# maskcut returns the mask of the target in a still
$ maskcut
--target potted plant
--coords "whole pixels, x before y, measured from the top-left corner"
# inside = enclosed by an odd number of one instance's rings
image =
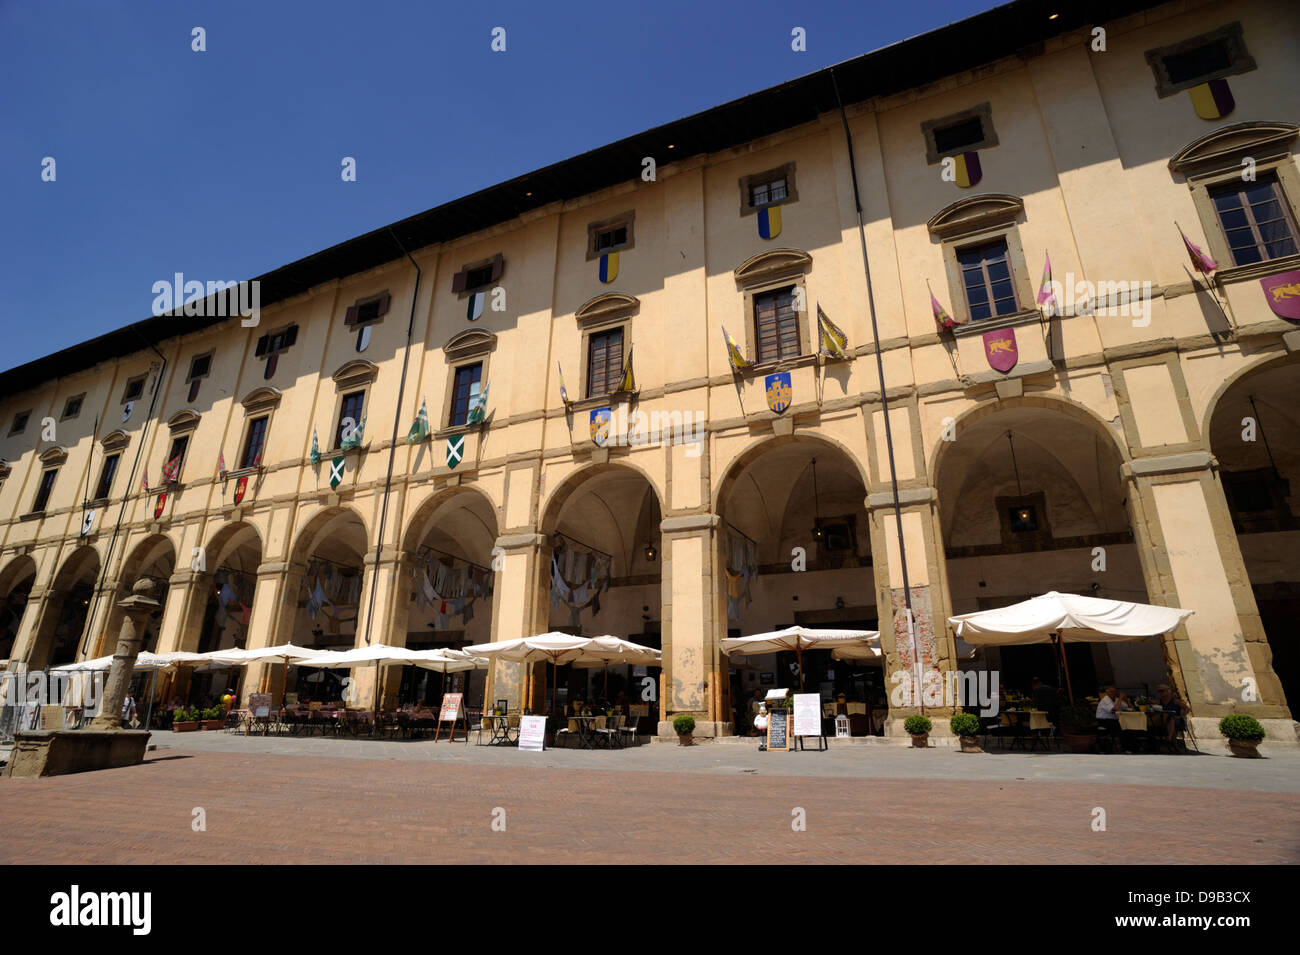
[[[202,730],[220,730],[224,725],[225,712],[224,707],[217,705],[201,711],[200,717],[202,721],[201,726]]]
[[[950,718],[950,729],[952,733],[960,738],[961,752],[966,753],[979,753],[984,752],[979,745],[978,736],[980,727],[978,718],[975,714],[962,712],[955,714]]]
[[[904,729],[912,738],[912,744],[914,748],[928,748],[928,735],[933,727],[932,721],[927,716],[914,715],[906,718],[904,722]]]
[[[692,734],[696,724],[693,716],[686,714],[676,716],[673,720],[673,727],[678,736],[679,744],[685,746],[693,745],[693,738]]]
[[[1264,728],[1254,717],[1244,714],[1230,714],[1219,721],[1218,728],[1222,735],[1227,738],[1230,750],[1234,756],[1245,758],[1261,758],[1258,749],[1258,743],[1264,739],[1266,734]]]
[[[1092,752],[1095,744],[1097,729],[1095,710],[1092,706],[1085,704],[1076,704],[1062,707],[1058,719],[1061,729],[1061,738],[1071,752],[1080,754]]]
[[[174,713],[172,728],[174,732],[192,732],[199,730],[199,724],[197,716],[193,711],[183,708],[179,708]]]

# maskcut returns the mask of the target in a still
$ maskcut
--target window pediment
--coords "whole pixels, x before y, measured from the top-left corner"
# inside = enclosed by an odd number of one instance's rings
[[[1240,171],[1243,158],[1249,157],[1260,163],[1289,155],[1294,141],[1300,133],[1300,125],[1283,122],[1246,122],[1224,126],[1210,132],[1186,145],[1171,157],[1168,164],[1170,169],[1191,179],[1229,171]]]
[[[278,389],[271,387],[259,387],[247,394],[241,402],[247,412],[267,410],[278,406],[283,395]]]
[[[947,206],[928,220],[927,227],[931,234],[942,239],[974,233],[987,229],[1014,224],[1023,212],[1023,202],[1019,197],[1007,194],[986,194],[961,199]]]
[[[369,360],[361,359],[354,359],[345,363],[332,374],[332,379],[339,389],[347,389],[373,382],[377,376],[378,366]]]
[[[68,451],[66,447],[59,445],[48,448],[38,456],[44,466],[48,466],[61,465],[65,463],[68,455]]]
[[[608,292],[597,296],[582,304],[575,312],[575,317],[579,324],[587,325],[625,317],[638,311],[640,306],[639,298],[630,294],[621,292]]]
[[[806,273],[812,266],[812,258],[810,254],[801,250],[790,248],[782,248],[761,252],[749,258],[734,270],[734,276],[737,283],[742,286],[750,286]]]
[[[494,349],[497,340],[495,334],[481,329],[470,329],[454,336],[446,342],[443,348],[444,356],[448,362],[458,362],[468,358],[486,354]]]
[[[200,415],[190,410],[182,410],[168,420],[167,425],[173,437],[194,431],[200,420]]]
[[[129,436],[123,431],[119,429],[106,434],[101,440],[101,444],[105,452],[116,452],[125,449],[129,442]]]

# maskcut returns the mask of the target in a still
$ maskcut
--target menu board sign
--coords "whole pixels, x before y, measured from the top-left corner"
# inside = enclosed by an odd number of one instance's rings
[[[777,710],[770,715],[767,732],[767,750],[772,751],[789,751],[788,721],[789,717],[785,711]]]
[[[442,699],[438,722],[454,722],[460,719],[463,693],[445,693]]]
[[[254,716],[260,718],[269,717],[272,700],[272,694],[268,693],[255,693],[249,695],[249,706]]]
[[[815,693],[794,694],[794,726],[793,735],[797,737],[804,736],[821,736],[820,695]]]
[[[521,716],[520,721],[520,729],[518,741],[518,749],[523,750],[544,751],[544,745],[546,726],[546,716],[536,716]]]

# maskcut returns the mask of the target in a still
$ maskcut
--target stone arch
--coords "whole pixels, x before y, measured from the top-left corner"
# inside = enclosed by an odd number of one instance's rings
[[[544,534],[554,533],[556,523],[566,501],[589,480],[602,474],[620,471],[632,471],[642,478],[650,488],[662,512],[665,493],[650,474],[640,465],[627,460],[582,466],[566,476],[550,493],[540,511],[539,531]]]
[[[290,551],[290,562],[296,567],[304,567],[309,556],[341,528],[359,525],[362,542],[359,553],[363,559],[369,548],[370,536],[369,529],[363,517],[351,505],[337,505],[321,509],[309,518],[297,533]],[[354,545],[357,541],[355,532],[349,542]]]
[[[486,524],[480,521],[486,534],[492,538],[486,549],[490,552],[495,543],[495,539],[499,531],[498,508],[486,491],[478,486],[462,485],[442,489],[434,493],[416,508],[407,522],[402,535],[402,551],[412,554],[434,528],[440,516],[446,513],[447,506],[454,503],[472,512],[476,503],[480,503],[487,508],[493,519],[493,527],[489,529]]]
[[[40,618],[28,656],[28,664],[33,670],[75,661],[80,648],[90,604],[100,571],[101,557],[97,549],[89,544],[74,549],[59,565],[44,599]]]
[[[1212,451],[1211,432],[1211,425],[1222,401],[1229,391],[1245,379],[1259,372],[1272,371],[1274,366],[1300,365],[1300,351],[1281,354],[1271,354],[1244,365],[1228,376],[1215,390],[1206,405],[1201,423],[1200,438],[1204,448]],[[1300,374],[1300,367],[1295,370]]]
[[[712,511],[720,514],[722,503],[748,466],[770,450],[789,444],[799,444],[811,447],[819,445],[842,455],[855,466],[864,487],[870,487],[870,479],[865,462],[841,441],[824,434],[796,434],[785,436],[769,436],[758,438],[742,451],[728,466],[712,495]]]
[[[27,611],[30,592],[36,581],[38,569],[33,557],[23,554],[11,559],[0,572],[0,661],[11,657],[22,621]]]
[[[234,551],[250,543],[256,543],[259,552],[263,551],[262,533],[257,526],[247,521],[225,522],[209,538],[204,547],[204,560],[210,572],[224,563]]]

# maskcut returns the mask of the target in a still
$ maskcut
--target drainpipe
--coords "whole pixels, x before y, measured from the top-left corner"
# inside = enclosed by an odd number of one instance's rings
[[[365,629],[365,644],[370,644],[377,589],[377,573],[382,552],[395,458],[396,445],[400,427],[404,392],[419,289],[422,273],[418,265],[389,226],[388,230],[394,241],[416,270],[416,278],[408,322],[406,342],[400,379],[383,493],[376,549],[375,571],[372,575]]]
[[[159,395],[163,387],[168,361],[153,343],[144,338],[137,327],[132,328],[141,339],[158,357],[161,363],[153,390],[145,423],[141,430],[140,438],[117,518],[101,566],[99,579],[83,627],[83,635],[79,654],[84,655],[87,651],[90,636],[88,628],[94,617],[111,560],[112,554],[124,520],[127,503],[134,487],[134,479],[146,442],[148,422],[153,419]],[[92,454],[94,439],[92,435]]]
[[[921,714],[925,713],[922,682],[921,650],[916,639],[913,610],[902,525],[889,404],[884,376],[882,352],[879,346],[879,335],[865,237],[865,229],[852,138],[833,69],[830,74],[846,140],[855,204],[873,336],[876,345],[875,354],[884,420],[888,460],[898,540],[899,557],[902,575],[908,631],[916,668],[916,698],[919,702]]]

